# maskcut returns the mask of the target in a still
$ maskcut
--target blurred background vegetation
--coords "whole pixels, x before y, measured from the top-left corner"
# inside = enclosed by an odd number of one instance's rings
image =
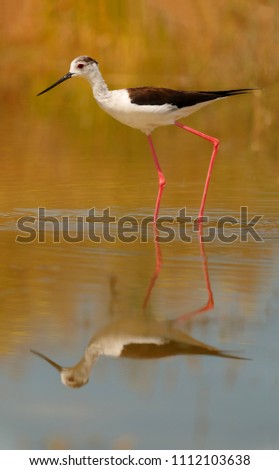
[[[278,80],[279,39],[278,35],[279,9],[277,0],[257,0],[250,2],[243,0],[228,1],[186,0],[115,0],[73,1],[69,0],[47,1],[23,0],[19,6],[17,0],[2,0],[0,21],[1,35],[1,94],[7,99],[17,99],[24,93],[42,87],[56,71],[67,69],[71,59],[82,54],[92,55],[99,60],[103,71],[116,86],[140,84],[146,80],[157,83],[195,89],[196,87],[217,88],[252,86],[268,86]]]

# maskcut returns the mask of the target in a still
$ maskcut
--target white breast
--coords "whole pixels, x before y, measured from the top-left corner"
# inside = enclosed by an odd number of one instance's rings
[[[145,337],[130,335],[116,335],[112,334],[100,338],[92,344],[92,348],[100,354],[113,357],[119,357],[121,354],[125,346],[131,344],[154,344],[159,345],[165,343],[165,339],[160,337],[155,337],[143,336]]]
[[[187,116],[198,110],[200,108],[209,104],[209,102],[205,102],[186,108],[182,108],[180,109],[170,104],[158,105],[138,105],[131,103],[128,92],[125,88],[120,90],[113,90],[104,98],[100,99],[95,97],[97,102],[100,107],[114,118],[124,124],[133,128],[140,130],[149,135],[156,127],[174,124],[177,120]]]

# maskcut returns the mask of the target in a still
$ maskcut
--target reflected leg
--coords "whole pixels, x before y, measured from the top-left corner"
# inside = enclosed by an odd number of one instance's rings
[[[161,270],[162,262],[162,256],[160,246],[158,240],[157,241],[158,232],[155,225],[154,233],[155,253],[156,258],[156,262],[155,269],[149,284],[142,306],[143,310],[145,310],[147,306],[153,289],[155,285],[157,279]]]
[[[204,247],[203,239],[202,224],[199,224],[199,229],[198,233],[199,241],[200,253],[201,257],[204,276],[208,298],[207,303],[202,307],[198,309],[180,316],[175,321],[175,323],[183,322],[190,319],[195,316],[213,309],[214,307],[214,299],[210,281],[207,259]]]

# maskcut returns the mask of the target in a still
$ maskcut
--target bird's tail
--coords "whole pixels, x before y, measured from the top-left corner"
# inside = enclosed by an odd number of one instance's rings
[[[260,88],[244,88],[240,89],[226,90],[210,92],[204,92],[207,93],[211,93],[217,96],[216,97],[216,98],[218,97],[222,98],[240,94],[244,94],[253,92],[254,91],[258,91],[262,89]]]

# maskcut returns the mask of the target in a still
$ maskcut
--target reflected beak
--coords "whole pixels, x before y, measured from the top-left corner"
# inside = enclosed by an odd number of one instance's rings
[[[58,85],[63,82],[71,78],[74,74],[70,72],[69,72],[53,84],[41,92],[37,94],[37,96],[41,95],[45,93]]]
[[[39,352],[34,350],[31,350],[32,353],[42,358],[43,359],[55,368],[60,372],[63,370],[63,367],[62,367],[58,364],[53,361],[46,356]]]

